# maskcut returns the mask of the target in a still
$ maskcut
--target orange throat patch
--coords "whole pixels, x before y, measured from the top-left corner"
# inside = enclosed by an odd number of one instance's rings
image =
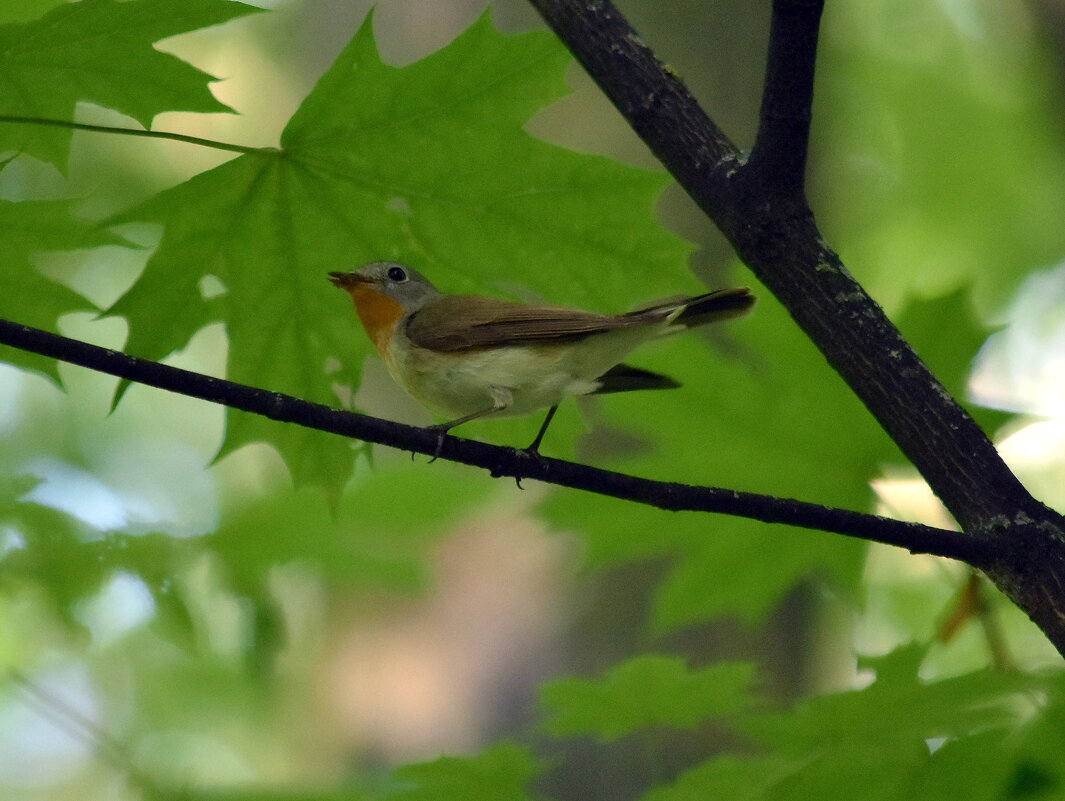
[[[404,307],[397,301],[376,290],[364,285],[356,285],[350,292],[356,310],[364,328],[380,354],[387,359],[389,354],[389,345],[397,324],[405,313]]]

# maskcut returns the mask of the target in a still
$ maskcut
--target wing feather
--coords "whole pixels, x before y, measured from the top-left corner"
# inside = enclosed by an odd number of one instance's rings
[[[525,304],[486,297],[445,295],[435,299],[412,316],[407,325],[407,333],[414,345],[431,350],[446,352],[509,345],[571,341],[605,331],[670,322],[669,332],[742,315],[754,304],[754,297],[747,288],[733,288],[664,303],[616,316],[601,315],[577,309]]]
[[[598,332],[649,324],[665,319],[667,313],[655,310],[636,315],[606,316],[580,310],[549,306],[537,306],[478,296],[445,296],[428,305],[412,316],[407,325],[407,335],[416,346],[438,351],[455,351],[515,344],[528,344],[576,340]]]

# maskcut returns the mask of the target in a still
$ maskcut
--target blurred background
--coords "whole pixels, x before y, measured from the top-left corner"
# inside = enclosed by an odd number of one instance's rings
[[[266,445],[251,445],[214,462],[224,430],[220,408],[133,386],[112,413],[113,380],[61,364],[65,392],[40,377],[0,365],[0,467],[40,479],[23,497],[71,518],[81,542],[105,544],[111,531],[136,536],[148,555],[181,570],[155,576],[120,571],[90,582],[79,552],[53,551],[49,562],[9,569],[23,549],[18,528],[0,523],[0,773],[0,796],[24,800],[149,798],[160,785],[197,793],[383,782],[390,767],[446,753],[473,753],[501,737],[518,737],[558,761],[540,781],[541,791],[557,798],[630,798],[719,746],[726,734],[709,730],[650,743],[634,737],[608,749],[592,740],[552,740],[537,725],[537,686],[561,674],[597,675],[630,654],[651,649],[684,654],[694,666],[722,659],[754,660],[764,692],[781,702],[862,684],[855,654],[881,654],[911,640],[930,644],[927,676],[953,675],[997,661],[1027,668],[1058,662],[1039,632],[989,588],[982,589],[984,617],[944,628],[972,587],[962,566],[877,547],[847,553],[856,584],[831,574],[763,575],[742,600],[714,600],[711,613],[664,625],[660,591],[677,577],[672,553],[609,553],[568,517],[548,510],[554,490],[531,484],[523,491],[454,466],[373,449],[336,511],[291,484],[281,459]],[[809,179],[811,202],[829,242],[892,318],[938,345],[959,375],[1009,462],[1038,497],[1059,509],[1065,502],[1065,224],[1065,4],[1057,0],[869,0],[829,4],[823,24]],[[212,91],[239,114],[163,114],[152,127],[246,145],[275,146],[285,123],[370,11],[359,0],[289,0],[262,14],[164,41],[161,47],[219,78]],[[718,124],[744,148],[755,133],[770,3],[628,0],[619,5],[648,44],[678,71]],[[21,158],[0,174],[4,198],[82,196],[84,214],[97,220],[232,156],[176,143],[76,134],[69,176]],[[573,93],[531,119],[526,130],[548,141],[654,170],[657,163],[578,67],[568,70]],[[475,0],[380,0],[373,26],[384,61],[404,66],[444,46],[486,10]],[[670,187],[657,210],[662,223],[696,244],[690,269],[708,285],[753,282],[719,234],[678,188]],[[147,252],[105,248],[41,261],[102,309],[120,296],[142,270]],[[902,459],[853,474],[872,510],[946,526],[950,519]],[[425,414],[393,392],[384,371],[371,359],[355,400],[367,412],[425,424]],[[225,371],[226,331],[207,326],[169,363],[218,375]],[[86,313],[62,319],[62,333],[115,347],[125,342],[125,322]],[[502,0],[492,5],[493,21],[507,33],[542,27],[526,2]],[[590,411],[584,448],[643,446]],[[719,358],[744,363],[750,346],[738,332],[713,343]],[[791,421],[832,434],[815,406],[792,410]],[[85,105],[78,119],[116,125],[129,122],[112,112]],[[773,533],[749,541],[747,556],[774,560]],[[319,539],[351,537],[330,561]]]

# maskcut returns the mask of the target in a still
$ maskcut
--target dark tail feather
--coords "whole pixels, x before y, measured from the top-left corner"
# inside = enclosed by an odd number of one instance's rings
[[[640,390],[674,389],[682,386],[678,382],[666,376],[624,364],[620,364],[613,367],[599,378],[600,387],[591,394],[604,394]]]
[[[679,308],[683,309],[677,317],[673,319],[674,331],[695,327],[706,323],[733,318],[744,314],[755,304],[755,297],[749,288],[739,287],[725,289],[690,298],[678,298],[660,302],[626,313],[624,317],[651,317],[659,320],[675,312]]]
[[[747,286],[720,290],[696,297],[688,301],[684,310],[673,320],[674,324],[690,328],[713,322],[740,316],[748,312],[755,302],[755,297]]]

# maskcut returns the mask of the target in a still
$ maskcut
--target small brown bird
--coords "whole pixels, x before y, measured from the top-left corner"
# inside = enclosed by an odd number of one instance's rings
[[[748,288],[731,288],[613,316],[566,308],[525,304],[486,297],[442,294],[422,274],[400,263],[373,262],[352,273],[330,272],[330,280],[351,295],[360,320],[394,379],[425,407],[450,421],[433,427],[440,432],[438,454],[446,432],[461,423],[487,416],[523,416],[546,407],[548,414],[528,451],[536,453],[559,403],[569,396],[679,387],[671,378],[620,363],[638,346],[651,339],[746,313],[756,300]]]

